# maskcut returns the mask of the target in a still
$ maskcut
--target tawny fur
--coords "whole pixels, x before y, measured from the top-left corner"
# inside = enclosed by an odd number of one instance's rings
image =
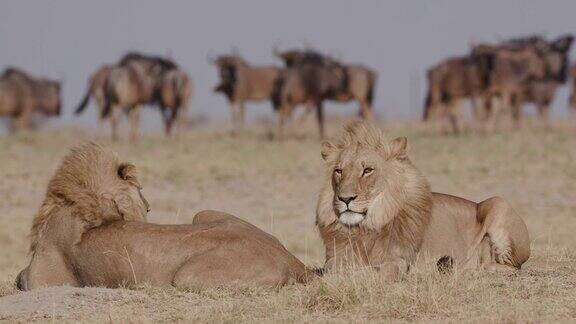
[[[146,216],[146,210],[134,202],[133,186],[140,187],[136,175],[136,168],[130,163],[121,163],[116,154],[95,143],[90,143],[74,149],[63,161],[48,185],[44,201],[32,223],[30,252],[33,252],[42,234],[43,226],[59,207],[72,207],[71,215],[80,219],[83,223],[86,230],[96,227],[108,222],[120,220],[137,220],[144,221]],[[118,171],[121,166],[124,171],[123,177],[130,180],[127,182],[118,177]]]
[[[426,179],[410,161],[407,154],[407,140],[401,137],[389,142],[381,130],[374,126],[363,122],[356,122],[347,126],[341,138],[334,144],[324,143],[322,153],[327,165],[326,179],[318,201],[317,214],[317,224],[326,249],[325,271],[352,264],[369,265],[394,278],[416,264],[434,264],[443,257],[451,257],[458,266],[491,268],[498,265],[518,270],[530,255],[529,239],[525,223],[514,212],[505,200],[497,197],[489,199],[478,204],[461,198],[432,192]],[[352,211],[364,218],[356,224],[347,224],[343,218]],[[341,197],[354,197],[349,203]]]
[[[17,277],[17,287],[23,291],[49,286],[104,286],[108,287],[131,286],[146,283],[154,286],[197,287],[216,286],[236,283],[266,286],[277,286],[293,282],[304,282],[315,276],[313,270],[309,270],[276,239],[253,225],[231,215],[215,211],[200,212],[194,218],[192,224],[172,225],[161,225],[144,222],[150,207],[142,195],[135,168],[132,164],[121,162],[114,153],[96,144],[88,144],[73,151],[66,157],[49,184],[45,199],[33,222],[31,234],[30,263]]]

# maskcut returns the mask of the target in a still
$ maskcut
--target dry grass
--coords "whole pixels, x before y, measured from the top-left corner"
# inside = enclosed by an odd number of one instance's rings
[[[522,131],[483,136],[451,137],[431,134],[417,125],[399,123],[386,126],[393,135],[406,135],[410,141],[413,160],[428,176],[435,190],[461,196],[478,201],[497,194],[509,199],[527,221],[533,244],[533,256],[520,274],[511,276],[486,273],[464,273],[443,277],[430,273],[412,273],[399,283],[385,284],[372,272],[358,271],[328,276],[308,286],[296,285],[274,290],[264,290],[251,287],[233,287],[200,291],[182,291],[171,288],[142,287],[138,290],[91,288],[50,288],[27,293],[17,293],[12,285],[16,274],[26,263],[27,236],[31,219],[39,206],[49,177],[68,148],[91,137],[70,129],[0,139],[0,297],[0,319],[17,320],[113,321],[132,322],[150,321],[255,322],[443,321],[499,322],[508,321],[555,321],[576,318],[576,234],[576,127],[561,124],[551,132],[529,126]],[[205,126],[176,140],[168,141],[158,136],[145,137],[137,144],[121,143],[112,145],[121,155],[136,163],[140,169],[145,193],[152,206],[150,221],[164,223],[189,222],[195,213],[203,209],[219,209],[242,217],[277,236],[287,247],[307,264],[320,265],[323,260],[323,249],[314,225],[314,210],[323,167],[314,130],[307,128],[305,138],[278,143],[267,139],[266,129],[259,127],[233,139],[215,126]],[[339,127],[333,122],[329,127],[333,134]]]

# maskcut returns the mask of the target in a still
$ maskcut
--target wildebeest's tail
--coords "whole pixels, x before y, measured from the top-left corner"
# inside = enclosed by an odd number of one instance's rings
[[[377,79],[377,73],[371,70],[368,76],[369,80],[368,81],[368,91],[366,95],[366,100],[370,108],[372,108],[374,99],[374,96]]]
[[[274,81],[274,85],[271,97],[271,101],[274,111],[279,111],[281,107],[282,101],[282,92],[284,84],[284,77],[282,76],[278,76],[276,80]]]
[[[430,69],[427,73],[428,90],[426,96],[424,105],[423,118],[424,121],[428,121],[430,119],[433,107],[438,101],[440,96],[439,89],[437,89],[438,85],[436,83],[434,79],[434,69]]]
[[[75,114],[77,115],[81,113],[87,106],[91,96],[91,84],[90,84],[82,100],[75,110]]]
[[[431,89],[429,88],[427,92],[425,102],[423,116],[423,120],[425,121],[429,120],[430,116],[430,111],[432,104],[432,98]]]
[[[185,81],[181,75],[173,76],[170,81],[171,92],[174,97],[173,107],[171,107],[168,118],[165,122],[166,132],[167,136],[171,134],[172,127],[178,116],[179,111],[181,107],[183,100],[184,90],[185,92],[184,85]],[[164,103],[161,104],[164,105]],[[166,109],[166,107],[163,108]]]
[[[100,118],[103,119],[107,118],[110,114],[112,110],[112,105],[116,102],[118,98],[109,76],[106,80],[103,89],[104,87],[104,103],[103,108],[100,115]]]

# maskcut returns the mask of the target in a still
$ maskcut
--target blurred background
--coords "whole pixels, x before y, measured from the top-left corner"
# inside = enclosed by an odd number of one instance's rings
[[[374,108],[379,116],[387,119],[420,117],[426,89],[425,70],[448,56],[467,54],[470,42],[497,42],[502,39],[536,33],[552,38],[573,31],[576,1],[537,2],[488,0],[484,1],[437,1],[429,2],[383,1],[274,1],[258,0],[236,1],[118,1],[112,0],[90,1],[61,0],[57,1],[3,1],[0,5],[0,69],[15,66],[34,73],[62,80],[64,117],[50,121],[54,124],[66,123],[74,119],[72,112],[86,90],[88,78],[95,69],[107,62],[114,62],[128,50],[173,57],[194,80],[194,95],[189,109],[191,117],[200,115],[215,118],[228,118],[229,108],[225,97],[213,93],[212,89],[218,82],[217,69],[206,61],[209,54],[229,53],[234,45],[247,61],[256,64],[282,64],[270,53],[275,43],[282,49],[309,46],[335,56],[348,63],[360,62],[375,69],[379,73]],[[274,116],[268,102],[247,105],[248,119]],[[561,87],[553,103],[553,115],[566,114],[568,87]],[[345,109],[357,103],[343,104],[328,102],[326,112],[330,115],[352,115],[357,109]],[[89,109],[75,121],[85,125],[96,125],[96,109]],[[151,121],[157,118],[157,111],[145,109],[144,127],[162,127]]]

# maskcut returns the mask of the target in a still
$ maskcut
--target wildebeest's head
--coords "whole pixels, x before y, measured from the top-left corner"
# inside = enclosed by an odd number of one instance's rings
[[[505,48],[516,50],[532,49],[536,51],[545,66],[546,72],[544,78],[545,80],[554,81],[562,83],[566,82],[568,71],[568,52],[573,41],[573,35],[564,35],[551,42],[545,40],[545,38],[541,36],[532,36],[514,39],[508,41],[502,44]]]
[[[220,79],[220,83],[214,88],[214,92],[221,92],[227,95],[227,96],[231,96],[235,84],[237,80],[238,68],[241,66],[247,66],[247,64],[237,53],[232,55],[222,55],[212,59],[209,58],[209,61],[216,66],[219,70]]]
[[[478,72],[481,82],[482,87],[485,88],[489,86],[491,75],[495,67],[496,58],[497,52],[497,48],[491,45],[485,44],[481,44],[473,47],[470,56],[471,63],[475,66]]]
[[[547,43],[546,46],[541,46],[538,48],[545,62],[547,70],[547,78],[558,82],[565,83],[567,79],[568,71],[568,53],[574,39],[572,35],[564,35],[551,42]]]

